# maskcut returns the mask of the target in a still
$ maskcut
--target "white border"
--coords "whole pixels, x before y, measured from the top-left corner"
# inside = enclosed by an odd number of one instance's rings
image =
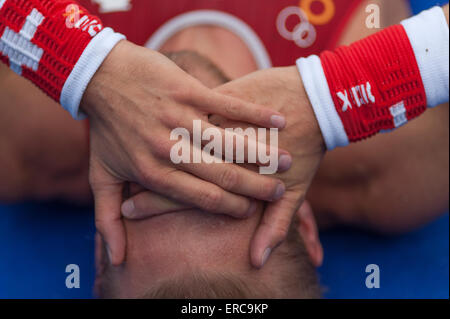
[[[256,62],[259,69],[266,69],[272,67],[272,63],[269,55],[263,43],[259,37],[251,27],[240,19],[232,15],[222,12],[214,10],[196,10],[175,17],[168,21],[156,31],[145,45],[146,47],[154,50],[158,50],[162,47],[164,43],[177,33],[189,27],[201,25],[210,25],[222,27],[230,31],[243,40],[252,54]]]
[[[105,28],[93,38],[87,46],[78,60],[66,81],[62,89],[60,100],[62,107],[70,113],[74,119],[81,120],[86,118],[85,114],[79,111],[80,102],[89,83],[100,66],[118,42],[126,38],[122,34],[116,33],[110,28]]]
[[[328,150],[331,150],[337,147],[347,146],[349,142],[344,126],[337,111],[333,101],[325,74],[319,56],[313,55],[307,58],[301,58],[297,60],[297,66],[302,78],[304,86],[315,114]]]
[[[401,23],[405,29],[414,51],[425,89],[428,107],[433,107],[448,102],[449,98],[449,28],[442,8],[438,7],[433,8],[422,12],[418,15],[403,21]]]

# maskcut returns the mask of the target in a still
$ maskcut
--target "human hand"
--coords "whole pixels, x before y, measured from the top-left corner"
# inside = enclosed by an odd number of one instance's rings
[[[87,89],[82,102],[82,108],[90,120],[91,153],[90,158],[90,183],[95,197],[96,225],[108,246],[112,263],[118,265],[123,261],[125,254],[125,230],[121,218],[122,195],[124,182],[133,182],[173,199],[209,212],[227,214],[237,217],[244,217],[252,213],[256,206],[253,199],[273,201],[281,197],[286,189],[280,180],[257,174],[232,164],[183,164],[175,166],[170,160],[170,150],[175,141],[170,141],[170,132],[175,128],[185,128],[192,134],[193,120],[202,120],[202,130],[213,126],[207,121],[208,114],[215,113],[231,119],[238,119],[264,127],[284,127],[286,119],[279,113],[263,107],[226,96],[208,89],[180,69],[175,64],[159,53],[122,41],[115,47],[94,76]],[[280,163],[280,170],[290,167],[290,155],[280,150],[279,155],[287,155]]]
[[[266,209],[260,225],[252,241],[251,248],[251,262],[256,267],[262,267],[270,254],[284,239],[288,231],[294,215],[304,200],[307,191],[318,168],[325,151],[325,145],[316,119],[302,84],[301,78],[296,67],[289,67],[260,71],[249,75],[245,77],[229,83],[217,89],[220,92],[263,105],[272,106],[278,111],[285,115],[288,120],[286,128],[279,134],[279,145],[290,152],[293,157],[293,162],[289,172],[277,176],[285,183],[287,190],[280,200],[270,203]],[[146,191],[139,192],[135,186],[135,191],[131,193],[135,209],[127,212],[124,217],[132,219],[139,219],[166,213],[172,213],[189,207],[179,203],[171,201],[154,193]],[[211,121],[225,128],[246,127],[250,125],[225,119],[221,117],[212,117]]]
[[[294,67],[277,68],[256,72],[218,88],[218,92],[246,100],[250,102],[273,107],[284,115],[288,120],[286,128],[280,133],[279,142],[280,147],[289,151],[293,158],[293,163],[289,171],[277,176],[286,184],[286,192],[280,200],[268,204],[265,210],[260,224],[252,240],[251,247],[251,262],[256,267],[262,267],[273,250],[285,239],[294,215],[305,199],[306,193],[325,153],[325,144],[319,126],[305,90],[298,69]],[[222,124],[226,127],[233,125],[228,119]]]

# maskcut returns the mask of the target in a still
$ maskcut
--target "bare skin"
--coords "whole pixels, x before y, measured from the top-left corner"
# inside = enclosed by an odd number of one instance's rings
[[[95,201],[95,227],[104,237],[112,253],[114,264],[118,265],[124,261],[126,250],[125,228],[121,216],[122,193],[125,183],[134,182],[148,189],[212,213],[225,214],[236,217],[245,217],[254,211],[254,200],[277,201],[286,190],[281,181],[245,170],[232,163],[209,165],[203,162],[197,165],[175,165],[170,158],[171,147],[176,143],[170,140],[171,130],[184,127],[192,135],[194,120],[200,121],[202,130],[212,127],[208,120],[208,114],[219,114],[231,119],[252,123],[262,127],[276,127],[282,129],[286,122],[283,115],[267,108],[222,95],[209,89],[181,69],[161,53],[138,46],[124,40],[114,47],[90,81],[82,100],[82,109],[88,115],[90,122],[90,172],[89,179]],[[279,150],[280,157],[284,155],[287,160],[279,161],[277,169],[284,171],[289,169],[292,157],[285,151]],[[237,171],[245,177],[240,184],[228,183],[228,178]],[[188,192],[185,185],[191,186]]]
[[[197,26],[185,29],[176,34],[171,38],[162,46],[161,51],[166,52],[175,52],[185,50],[193,50],[204,56],[209,58],[215,65],[226,67],[222,70],[229,79],[237,79],[258,69],[251,52],[247,48],[246,44],[238,37],[229,31],[220,27],[212,26]]]
[[[430,110],[401,129],[389,134],[380,134],[366,141],[327,153],[307,196],[314,209],[320,226],[330,226],[334,224],[348,224],[382,232],[393,233],[411,230],[432,220],[441,215],[448,207],[449,179],[449,107],[448,103]],[[376,1],[381,5],[381,27],[388,27],[411,15],[405,1]],[[378,31],[361,27],[366,22],[365,3],[356,15],[340,42],[345,45]],[[448,5],[443,8],[448,22]]]
[[[326,155],[307,197],[311,201],[316,214],[322,225],[331,225],[337,223],[343,223],[360,226],[386,232],[397,232],[411,229],[438,216],[448,205],[448,105],[430,110],[424,115],[400,130],[388,135],[380,135],[366,142],[353,145],[345,149],[337,150]],[[74,194],[70,179],[65,180],[68,185],[39,194],[29,195],[43,189],[42,185],[49,185],[44,179],[33,178],[31,173],[24,174],[26,165],[16,158],[23,155],[14,150],[9,139],[0,137],[0,146],[13,151],[2,152],[2,162],[6,163],[2,175],[13,181],[4,185],[19,185],[20,196],[9,187],[1,192],[4,199],[17,199],[29,197],[46,198],[54,197],[67,186],[66,194]],[[399,2],[395,2],[395,11],[390,7],[393,2],[385,1],[382,6],[382,12],[400,12],[399,16],[392,17],[382,13],[382,17],[390,17],[389,21],[383,21],[384,25],[394,24],[409,14],[405,5],[399,10]],[[367,35],[367,29],[360,27],[364,20],[353,24],[354,28],[348,29],[341,42],[348,43]],[[73,126],[74,137],[80,140],[85,139],[81,123],[73,122],[60,122],[63,117],[61,112],[61,117],[55,115],[53,123],[65,123],[66,132]],[[89,199],[87,184],[74,191]],[[221,66],[229,75],[239,71],[230,64]],[[56,158],[64,153],[58,151],[58,144],[50,147],[47,154],[54,152]],[[31,86],[27,93],[31,96],[39,96],[38,91]],[[363,5],[355,19],[365,18]],[[13,100],[18,101],[24,96],[18,90]],[[24,181],[33,180],[35,185],[23,187]],[[58,107],[42,98],[43,102],[50,107]],[[80,173],[81,179],[86,180],[86,174]],[[10,71],[1,71],[3,77]],[[7,85],[13,83],[8,76]],[[43,126],[48,127],[47,123],[42,119]],[[33,107],[24,102],[27,107]],[[15,170],[17,175],[11,174]]]
[[[381,134],[365,142],[355,144],[343,149],[336,150],[326,155],[307,197],[312,203],[322,227],[341,223],[364,227],[383,232],[399,232],[413,229],[439,216],[448,205],[448,104],[431,110],[402,129],[390,134]],[[367,15],[364,10],[369,2],[365,2],[357,11],[353,21],[348,27],[339,43],[347,44],[370,35],[378,30],[364,28]],[[405,1],[387,2],[377,1],[381,8],[382,28],[396,23],[411,15]],[[177,50],[186,49],[189,41],[169,41],[168,48]],[[233,65],[223,65],[224,70],[229,74],[233,73]],[[203,53],[213,57],[214,53],[203,49]],[[234,41],[234,50],[238,49],[239,43]],[[192,32],[186,32],[186,36],[193,38]],[[444,9],[448,19],[448,5]],[[242,55],[248,56],[248,51]]]
[[[61,199],[76,203],[91,203],[92,199],[88,183],[88,134],[86,123],[75,121],[59,106],[26,80],[20,77],[1,64],[0,69],[0,107],[2,114],[0,122],[2,132],[0,139],[0,202],[6,202],[19,201],[32,199],[37,200]]]
[[[189,278],[194,275],[203,273],[237,276],[247,281],[254,298],[312,298],[311,284],[317,282],[314,267],[322,264],[323,252],[313,214],[309,206],[305,205],[297,213],[298,223],[292,231],[291,236],[298,236],[298,242],[293,243],[284,242],[263,269],[258,270],[250,266],[248,249],[252,236],[258,226],[263,209],[259,202],[256,213],[246,220],[237,220],[225,216],[206,214],[200,211],[190,209],[136,221],[126,220],[127,238],[127,251],[126,262],[118,267],[112,267],[105,247],[99,236],[96,239],[96,274],[95,290],[100,297],[111,298],[146,298],[147,292],[164,281],[180,277]],[[259,295],[254,283],[269,287],[266,291],[270,296]],[[299,254],[302,265],[302,270],[287,255]],[[201,298],[203,292],[196,290],[192,298]],[[299,279],[299,271],[304,274]]]

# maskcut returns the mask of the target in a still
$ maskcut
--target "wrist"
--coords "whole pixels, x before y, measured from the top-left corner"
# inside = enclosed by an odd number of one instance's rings
[[[366,139],[380,132],[388,132],[407,123],[424,112],[426,108],[436,106],[448,100],[448,28],[440,8],[433,8],[405,21],[400,25],[393,26],[347,47],[341,47],[333,51],[325,51],[319,56],[312,56],[298,60],[297,65],[302,76],[305,87],[318,121],[328,149],[343,146]]]
[[[297,67],[303,81],[303,86],[306,93],[312,109],[313,110],[325,144],[327,149],[331,150],[337,147],[342,147],[348,145],[349,141],[344,126],[337,113],[335,107],[324,71],[322,67],[321,62],[318,56],[311,56],[307,58],[302,58],[297,61]]]
[[[99,18],[92,15],[84,8],[80,8],[78,3],[74,0],[60,1],[50,1],[32,0],[26,1],[2,0],[0,4],[0,23],[2,27],[0,31],[0,41],[2,61],[7,63],[13,71],[34,83],[50,97],[62,105],[74,118],[80,119],[84,116],[79,111],[80,102],[89,82],[99,66],[117,42],[125,37],[108,28],[104,28]],[[76,9],[81,13],[79,21],[75,24],[66,13],[69,8]]]
[[[310,145],[314,145],[320,152],[324,152],[326,149],[326,142],[322,131],[320,125],[319,121],[312,104],[307,93],[304,81],[296,65],[291,67],[285,68],[285,77],[292,86],[288,86],[286,87],[294,91],[296,95],[295,100],[302,103],[296,106],[297,107],[302,109],[302,117],[301,121],[299,125],[307,126],[309,130],[307,136],[309,140],[308,143]]]
[[[124,40],[117,43],[106,57],[97,70],[88,84],[82,98],[80,105],[80,111],[85,114],[90,118],[97,116],[105,112],[108,112],[107,107],[110,107],[109,103],[102,103],[107,97],[105,91],[115,84],[112,83],[117,80],[123,69],[124,62],[127,58],[127,52],[129,53],[132,46],[134,46],[131,42]]]
[[[83,119],[89,113],[91,105],[95,105],[95,103],[84,103],[84,99],[91,82],[102,66],[119,42],[125,38],[123,35],[114,32],[112,29],[106,28],[93,39],[88,45],[73,69],[64,86],[61,95],[61,105],[76,119]],[[81,108],[81,104],[86,107]]]

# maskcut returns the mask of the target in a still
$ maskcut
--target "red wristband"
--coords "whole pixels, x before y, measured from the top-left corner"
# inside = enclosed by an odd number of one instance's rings
[[[320,56],[325,75],[335,107],[341,119],[350,142],[355,142],[369,137],[383,130],[389,130],[400,126],[424,112],[427,107],[426,95],[419,68],[411,44],[403,26],[396,25],[355,43],[348,47],[341,47],[333,52],[327,51]]]
[[[91,15],[75,1],[65,0],[0,0],[0,59],[7,64],[17,73],[30,80],[56,101],[60,102],[61,93],[64,85],[72,70],[88,44],[97,33],[101,31],[103,27],[99,18]]]

